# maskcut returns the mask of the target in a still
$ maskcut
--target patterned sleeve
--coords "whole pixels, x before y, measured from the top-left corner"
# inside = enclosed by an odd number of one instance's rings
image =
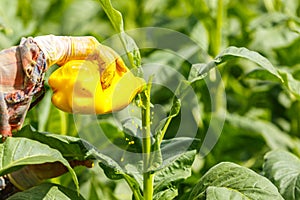
[[[3,50],[0,53],[0,72],[1,76],[0,85],[0,133],[4,138],[12,135],[11,131],[21,128],[26,114],[33,98],[40,94],[43,89],[44,80],[44,76],[46,69],[46,60],[44,54],[37,45],[33,38],[29,37],[30,38],[23,38],[19,46],[18,46]]]

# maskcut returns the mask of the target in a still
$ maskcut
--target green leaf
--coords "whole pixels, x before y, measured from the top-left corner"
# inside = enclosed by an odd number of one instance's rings
[[[32,127],[28,125],[24,127],[13,136],[18,137],[25,137],[30,139],[35,140],[47,145],[52,148],[58,150],[63,156],[65,158],[68,160],[80,160],[93,159],[93,157],[90,151],[88,151],[94,148],[94,147],[86,141],[82,139],[74,137],[62,135],[47,133],[45,133],[37,131]]]
[[[265,155],[265,161],[263,167],[264,174],[268,178],[278,187],[280,192],[285,199],[291,200],[295,200],[300,198],[300,162],[299,158],[292,154],[288,152],[281,150],[276,150],[270,152]]]
[[[206,199],[209,200],[248,200],[250,199],[238,191],[229,188],[223,187],[221,187],[209,186],[206,191]]]
[[[124,178],[130,187],[134,195],[137,199],[143,199],[141,192],[141,188],[140,186],[141,184],[137,181],[136,176],[132,176],[127,173],[127,175],[125,172],[120,166],[118,163],[108,157],[104,156],[105,155],[100,154],[98,158],[96,158],[100,160],[99,165],[104,171],[105,175],[109,178],[113,180],[116,180]],[[95,155],[98,155],[96,152]]]
[[[258,69],[251,72],[246,75],[247,78],[253,78],[268,81],[278,82],[280,83],[290,92],[298,99],[300,99],[300,81],[294,78],[292,74],[286,71],[282,70],[278,70],[279,75],[281,76],[282,82],[277,79],[274,75],[267,72],[267,71],[260,69]]]
[[[159,170],[155,172],[154,185],[154,199],[160,199],[164,197],[167,199],[173,199],[178,193],[177,191],[178,185],[181,181],[187,178],[191,175],[191,166],[194,160],[196,154],[196,150],[189,150],[188,145],[192,143],[192,139],[188,138],[174,138],[176,139],[164,140],[161,145],[161,150],[163,158],[163,162]]]
[[[124,132],[119,129],[119,128],[115,126],[111,123],[107,121],[102,121],[98,123],[96,123],[98,129],[100,127],[104,134],[104,138],[101,138],[102,141],[105,141],[110,144],[106,144],[104,148],[108,148],[109,145],[114,145],[126,150],[128,147],[128,141],[125,139],[131,140],[129,138],[125,137],[125,136]],[[96,137],[92,135],[90,139],[92,139],[92,137]],[[100,142],[101,141],[97,142],[100,143]]]
[[[50,148],[49,146],[36,141],[25,138],[7,138],[5,142],[0,145],[0,176],[14,171],[26,165],[35,164],[39,164],[48,162],[52,163],[57,161],[62,163],[68,169],[72,176],[74,182],[79,192],[79,185],[76,174],[72,168],[69,164],[67,160],[64,159],[62,155],[58,150]]]
[[[159,191],[155,194],[154,195],[153,199],[156,200],[164,199],[166,200],[170,199],[174,199],[178,194],[177,188],[174,188],[170,187],[165,190]]]
[[[181,106],[181,99],[179,99],[184,97],[181,96],[177,97],[177,96],[173,98],[173,102],[172,106],[170,110],[170,114],[169,114],[168,118],[173,118],[177,116],[180,112]]]
[[[216,65],[214,62],[210,62],[208,63],[201,63],[193,64],[189,73],[188,81],[192,83],[202,79],[206,76],[208,71],[213,68],[217,66]],[[206,71],[201,71],[205,69]]]
[[[175,197],[177,194],[177,186],[179,182],[191,175],[191,166],[193,162],[196,151],[194,150],[188,150],[189,146],[194,140],[190,138],[175,138],[177,139],[163,140],[161,147],[161,154],[164,159],[161,165],[155,168],[155,180],[154,193],[157,194],[157,198],[154,199],[159,199],[159,197]],[[122,164],[125,166],[121,166],[116,162],[108,157],[104,157],[100,154],[98,159],[102,161],[99,164],[108,178],[116,180],[124,178],[131,188],[136,193],[135,197],[137,196],[142,198],[141,192],[142,184],[142,173],[139,169],[139,165],[142,161],[142,157],[140,157],[140,161],[132,160],[132,158],[128,158],[131,154],[124,153],[124,160]],[[97,152],[93,155],[97,156]]]
[[[196,153],[195,149],[194,151],[188,151],[179,156],[179,154],[177,160],[174,160],[166,165],[159,171],[158,170],[155,174],[154,183],[154,199],[161,199],[163,197],[168,197],[165,199],[172,199],[178,195],[178,187],[179,183],[183,181],[185,179],[191,176],[191,166],[194,160]]]
[[[233,46],[227,48],[212,61],[205,65],[206,66],[200,65],[198,67],[198,76],[203,75],[213,68],[220,64],[221,64],[230,59],[235,58],[242,58],[247,59],[257,64],[265,70],[272,74],[276,77],[281,81],[283,81],[282,78],[276,69],[268,59],[258,53],[254,51],[248,50],[247,48],[241,47],[243,48],[233,47]]]
[[[44,143],[48,144],[54,148],[55,148],[62,152],[63,155],[70,159],[80,159],[78,160],[87,159],[95,159],[101,162],[101,165],[103,165],[109,168],[115,170],[110,170],[110,174],[116,173],[114,174],[119,174],[119,170],[122,174],[122,170],[118,163],[106,155],[102,154],[98,149],[91,144],[86,141],[82,139],[68,136],[57,135],[53,134],[46,134],[35,132],[34,136],[35,135],[39,136],[34,138]]]
[[[41,142],[48,145],[53,148],[54,148],[61,152],[63,156],[71,160],[78,159],[78,160],[93,159],[97,160],[99,162],[99,166],[103,169],[106,176],[111,179],[115,180],[124,178],[131,187],[136,188],[139,186],[139,183],[130,176],[130,171],[126,172],[115,160],[108,156],[102,153],[95,147],[93,145],[82,139],[68,136],[47,133],[41,133],[34,130],[31,126],[26,126],[20,131],[16,134],[16,137],[27,137]],[[123,163],[126,164],[126,162]]]
[[[295,79],[292,75],[291,73],[286,72],[282,70],[279,71],[279,72],[281,76],[284,81],[284,85],[288,90],[289,91],[296,96],[299,101],[300,99],[300,81]]]
[[[263,68],[252,71],[245,76],[247,77],[277,82],[283,85],[289,91],[293,94],[300,100],[300,81],[294,78],[291,73],[281,70],[277,70],[268,59],[258,53],[254,51],[251,51],[245,48],[228,47],[212,61],[206,64],[201,63],[193,65],[190,72],[189,77],[189,82],[194,82],[198,80],[203,78],[208,72],[210,70],[218,65],[223,63],[230,59],[235,58],[242,58],[250,60],[258,65]]]
[[[134,152],[142,152],[142,138],[139,136],[142,135],[142,127],[141,129],[142,124],[141,119],[140,119],[136,117],[131,117],[127,119],[125,119],[122,123],[123,131],[128,141],[134,142],[134,145],[132,145],[132,144],[127,147],[129,151]]]
[[[116,162],[113,158],[102,153],[95,147],[93,145],[82,139],[73,137],[60,135],[52,134],[47,133],[47,134],[36,131],[30,126],[25,126],[21,131],[16,134],[16,137],[26,137],[34,139],[46,144],[60,151],[63,156],[71,160],[78,159],[78,160],[93,159],[99,161],[99,166],[103,169],[106,176],[111,179],[115,180],[124,178],[128,183],[132,187],[137,187],[138,183],[129,175],[125,174],[131,172],[125,172],[125,171],[120,164]],[[109,127],[105,122],[103,128]],[[123,162],[121,163],[125,165],[129,163]],[[127,161],[131,159],[123,159]],[[116,128],[112,130],[117,130]]]
[[[99,0],[100,3],[103,9],[108,17],[114,28],[119,34],[119,36],[124,47],[127,53],[128,58],[132,66],[132,67],[136,67],[140,66],[141,62],[141,58],[139,50],[136,44],[132,38],[124,32],[124,28],[122,15],[120,12],[113,8],[113,7],[110,0]]]
[[[115,180],[121,179],[125,177],[123,176],[125,173],[124,171],[119,164],[107,156],[103,155],[98,155],[97,159],[100,160],[99,165],[104,171],[105,175],[109,178]],[[97,156],[97,153],[96,154]]]
[[[123,176],[126,181],[130,187],[133,193],[136,200],[142,200],[144,199],[141,192],[141,188],[139,183],[136,179],[136,178],[126,174],[123,175]]]
[[[18,200],[22,199],[39,200],[43,199],[44,200],[51,200],[55,199],[64,200],[84,200],[84,198],[80,195],[77,192],[65,187],[58,185],[50,183],[44,183],[22,192],[19,192],[15,194],[8,198],[8,200]]]
[[[161,168],[162,169],[167,167],[173,164],[173,162],[174,162],[182,156],[183,156],[187,153],[188,153],[189,156],[187,157],[191,156],[190,153],[187,152],[191,151],[194,151],[194,146],[192,146],[192,143],[196,141],[196,142],[200,140],[192,138],[186,137],[176,137],[178,138],[174,138],[166,140],[166,139],[162,141],[161,146],[161,150],[163,158],[163,162]],[[183,159],[186,160],[180,165],[184,166],[184,164],[187,164],[191,161]]]
[[[99,0],[100,3],[103,9],[107,15],[115,30],[119,33],[124,32],[123,21],[122,14],[120,12],[113,8],[113,7],[110,0]]]
[[[197,185],[193,189],[190,194],[189,198],[190,200],[197,199],[206,199],[208,191],[210,186],[221,187],[237,191],[249,199],[264,199],[283,200],[277,189],[269,180],[264,177],[245,167],[240,166],[233,163],[227,162],[223,162],[213,167],[202,177]],[[222,199],[225,199],[229,197],[222,196]],[[232,193],[225,192],[229,195]],[[210,195],[212,195],[212,191],[210,191]]]
[[[181,102],[182,100],[188,92],[187,88],[190,86],[189,82],[187,81],[182,80],[176,89],[175,94],[173,97],[172,106],[171,106],[169,115],[165,118],[161,120],[161,121],[158,125],[155,130],[155,138],[156,140],[154,146],[154,150],[159,150],[160,147],[159,147],[163,139],[168,127],[170,124],[172,119],[177,116],[180,112],[181,108]]]
[[[26,126],[14,136],[19,137],[27,137],[39,141],[48,145],[53,148],[57,149],[61,152],[63,156],[71,160],[78,159],[78,160],[93,159],[99,161],[99,165],[103,170],[106,176],[111,179],[115,180],[124,178],[126,180],[130,187],[134,188],[134,189],[138,196],[141,196],[141,193],[135,188],[139,188],[139,183],[130,175],[130,171],[126,172],[115,160],[108,156],[102,153],[95,147],[86,141],[82,139],[68,136],[52,134],[48,133],[47,134],[36,131],[30,126]],[[111,126],[107,126],[107,123],[104,123],[102,128],[108,128],[108,127],[112,128]],[[125,161],[123,165],[127,164]]]

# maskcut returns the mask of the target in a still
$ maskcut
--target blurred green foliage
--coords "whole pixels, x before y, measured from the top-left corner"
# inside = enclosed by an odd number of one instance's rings
[[[261,172],[263,160],[263,155],[271,149],[282,148],[300,156],[300,99],[286,90],[282,85],[268,80],[252,79],[249,73],[258,66],[254,63],[243,59],[234,59],[222,64],[219,68],[226,91],[226,120],[221,136],[212,151],[204,158],[197,158],[194,164],[193,175],[183,183],[179,192],[182,194],[189,190],[209,168],[222,161],[231,161]],[[300,36],[300,4],[298,0],[223,0],[223,9],[220,51],[229,46],[245,47],[258,52],[267,58],[277,68],[288,72],[300,81]],[[0,50],[19,43],[21,37],[51,34],[79,36],[84,35],[91,35],[102,41],[116,33],[97,0],[49,0],[45,1],[35,0],[0,0]],[[217,1],[205,0],[175,1],[177,0],[154,1],[139,0],[117,1],[113,0],[114,7],[122,13],[126,30],[144,27],[157,27],[171,29],[185,34],[196,42],[208,56],[195,55],[195,62],[206,62],[216,56],[215,49],[217,12]],[[46,83],[47,92],[42,102],[27,114],[26,122],[34,126],[37,130],[76,136],[76,128],[73,120],[73,116],[57,110],[51,103],[51,92]],[[111,181],[105,178],[100,170],[90,170],[78,169],[81,194],[87,199],[93,199],[101,197],[108,199],[131,199],[131,194],[123,181]],[[197,137],[203,139],[209,126],[210,119],[213,115],[208,91],[204,81],[197,81],[191,85],[197,93],[201,110],[201,115]],[[142,50],[142,62],[172,63],[186,78],[192,63],[183,62],[175,63],[170,62],[170,58],[158,50],[148,51]],[[158,88],[153,95],[153,101],[169,107],[171,102],[167,100],[171,95],[162,88]],[[52,181],[66,186],[71,185],[71,176],[67,174]],[[176,123],[180,121],[178,116],[171,124],[166,137],[172,137],[172,131],[176,130]],[[98,117],[103,120],[110,119],[110,115]]]

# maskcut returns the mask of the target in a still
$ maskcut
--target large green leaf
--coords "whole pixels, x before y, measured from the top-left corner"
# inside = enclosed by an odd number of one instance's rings
[[[116,175],[123,174],[123,171],[117,162],[116,162],[111,158],[106,155],[102,154],[98,149],[88,142],[80,138],[73,137],[61,135],[52,134],[48,133],[43,133],[36,131],[30,126],[25,126],[21,131],[16,134],[16,137],[25,137],[33,139],[45,144],[57,150],[66,158],[70,160],[76,160],[95,159],[101,162],[101,165],[114,170],[108,170],[107,173]]]
[[[280,192],[285,199],[292,200],[296,200],[300,198],[300,162],[299,158],[292,154],[288,152],[281,150],[276,150],[270,152],[265,155],[265,162],[263,167],[264,175],[268,178],[278,187]]]
[[[100,162],[99,161],[99,166],[103,169],[106,176],[111,179],[116,180],[121,179],[125,179],[128,184],[132,190],[136,199],[138,200],[140,199],[144,199],[142,198],[141,189],[141,183],[139,183],[136,177],[138,176],[134,176],[129,172],[135,173],[136,171],[136,169],[133,170],[135,171],[130,171],[130,169],[127,173],[119,164],[107,156],[104,155],[98,152],[94,152],[96,157]]]
[[[159,170],[155,172],[154,185],[154,199],[171,199],[178,195],[178,191],[177,190],[179,182],[187,178],[191,175],[191,166],[194,160],[196,154],[196,150],[189,150],[188,148],[192,141],[192,139],[188,138],[175,138],[168,140],[163,140],[161,147],[161,151],[163,159],[163,162]]]
[[[215,67],[220,64],[221,64],[230,59],[235,58],[242,58],[247,59],[257,64],[265,70],[277,77],[278,79],[282,81],[282,77],[280,75],[277,70],[268,59],[258,53],[254,51],[248,50],[248,49],[244,47],[240,48],[232,46],[227,48],[222,52],[216,58],[205,65],[199,64],[201,65],[194,65],[194,68],[196,68],[198,72],[198,75],[202,75],[206,73],[211,69]]]
[[[190,194],[189,198],[190,200],[197,199],[212,199],[213,192],[211,186],[226,188],[230,190],[234,190],[240,193],[240,199],[264,199],[283,200],[283,199],[277,189],[269,180],[264,177],[245,167],[240,166],[236,164],[228,162],[223,162],[213,167],[200,179],[199,183],[195,186]],[[222,194],[222,199],[227,199],[233,194],[227,191]],[[208,198],[208,194],[211,196]]]
[[[104,172],[108,178],[116,180],[117,179],[125,179],[130,187],[134,188],[138,196],[142,196],[138,189],[140,185],[130,174],[130,169],[128,173],[118,162],[117,162],[111,157],[100,152],[98,149],[88,142],[80,138],[73,137],[61,135],[52,134],[48,133],[43,133],[36,131],[30,126],[26,126],[20,131],[16,135],[16,137],[27,137],[48,145],[53,148],[57,149],[62,155],[70,160],[79,159],[77,160],[93,159],[98,161],[100,166],[104,171]],[[135,171],[131,173],[135,173]]]
[[[177,155],[177,159],[171,162],[164,166],[161,170],[156,172],[155,174],[154,183],[154,199],[172,199],[178,195],[178,191],[177,191],[179,183],[185,179],[191,176],[191,166],[194,160],[196,154],[196,150],[191,150],[181,154],[182,155]]]
[[[8,198],[8,200],[19,200],[23,199],[38,200],[44,199],[42,200],[51,200],[55,199],[64,200],[84,200],[84,198],[79,194],[77,192],[62,186],[50,183],[46,183],[39,185],[32,188],[28,190],[21,192],[19,192]]]
[[[254,51],[249,50],[246,48],[238,48],[233,46],[226,49],[213,60],[206,64],[203,63],[195,64],[192,67],[189,76],[189,81],[193,82],[197,80],[201,79],[206,75],[208,71],[217,66],[225,62],[230,59],[237,58],[242,58],[247,59],[255,63],[261,67],[261,69],[255,70],[250,72],[247,76],[248,77],[264,80],[276,82],[281,84],[289,91],[293,94],[300,100],[300,91],[299,89],[300,85],[300,81],[294,78],[291,73],[283,70],[276,69],[270,61],[265,57]]]
[[[158,166],[156,166],[154,173],[155,173],[154,188],[154,199],[159,199],[163,197],[168,197],[167,200],[177,196],[177,191],[178,183],[191,175],[191,166],[193,162],[196,151],[194,150],[189,150],[190,146],[194,139],[188,138],[174,138],[176,139],[163,140],[161,146],[161,153],[163,158],[163,162]],[[132,154],[124,152],[124,160],[122,166],[118,163],[110,158],[108,156],[104,158],[102,154],[99,154],[99,159],[97,156],[99,152],[94,152],[94,155],[96,155],[96,159],[102,160],[99,164],[104,171],[108,178],[113,179],[125,179],[126,181],[135,193],[135,197],[142,198],[141,192],[142,188],[142,173],[141,169],[142,157],[132,158]],[[135,159],[140,158],[140,161]]]
[[[32,127],[28,125],[28,126],[23,127],[20,131],[15,134],[15,137],[25,137],[30,139],[35,140],[47,145],[52,148],[58,150],[63,156],[65,158],[68,160],[81,160],[92,159],[93,157],[90,151],[89,150],[94,148],[93,146],[86,141],[82,139],[74,137],[62,135],[47,133],[37,131]]]
[[[72,168],[59,151],[55,149],[50,148],[49,146],[36,141],[25,138],[7,138],[5,142],[0,145],[0,175],[4,175],[22,167],[22,166],[34,164],[39,164],[48,162],[52,163],[57,161],[62,163],[68,169],[72,176],[74,182],[78,190],[79,189],[79,185],[76,174]]]

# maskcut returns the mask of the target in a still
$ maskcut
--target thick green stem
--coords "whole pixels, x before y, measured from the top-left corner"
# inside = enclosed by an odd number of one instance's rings
[[[223,0],[218,0],[217,3],[217,15],[215,21],[216,26],[215,27],[215,31],[212,40],[212,53],[213,57],[215,57],[220,53],[222,46],[222,29],[224,21],[223,16],[224,18],[224,4]],[[211,71],[211,81],[214,82],[216,88],[215,92],[215,96],[216,100],[214,112],[219,113],[217,112],[222,112],[223,102],[223,97],[222,99],[223,91],[220,82],[221,81],[217,79],[218,75],[216,69]]]
[[[222,42],[222,35],[223,17],[223,0],[218,0],[217,5],[217,15],[215,21],[216,26],[215,27],[213,37],[211,41],[212,49],[212,53],[214,57],[219,54],[221,48]]]
[[[147,200],[152,200],[153,194],[153,174],[150,172],[148,170],[150,166],[151,152],[151,123],[150,98],[150,94],[152,82],[152,81],[151,77],[150,79],[145,90],[142,95],[142,123],[143,131],[142,129],[143,138],[142,142],[143,162],[144,173],[143,176],[143,189],[144,199]]]

